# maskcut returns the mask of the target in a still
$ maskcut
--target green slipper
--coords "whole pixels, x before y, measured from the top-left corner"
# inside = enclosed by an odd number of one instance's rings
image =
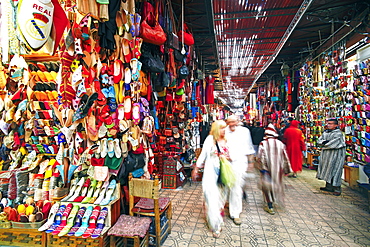
[[[88,203],[89,203],[89,202],[91,199],[95,189],[96,189],[97,185],[98,185],[98,181],[94,179],[92,179],[90,186],[90,187],[86,196],[82,201],[83,204]]]
[[[67,234],[73,226],[75,221],[76,216],[79,210],[79,206],[78,205],[74,205],[71,212],[68,217],[67,221],[67,225],[58,233],[58,236],[63,236]]]

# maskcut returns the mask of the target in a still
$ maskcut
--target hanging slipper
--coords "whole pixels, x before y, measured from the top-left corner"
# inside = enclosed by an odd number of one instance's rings
[[[132,113],[131,109],[132,105],[131,98],[130,96],[126,96],[124,99],[124,114],[125,120],[130,120],[132,117]]]
[[[65,175],[63,158],[64,156],[64,146],[61,144],[59,148],[58,152],[55,159],[56,160],[55,165],[59,172],[61,177],[62,183],[65,184],[65,178],[64,173]]]
[[[139,37],[136,37],[134,41],[134,47],[132,52],[133,56],[134,57],[138,59],[141,57],[141,48],[143,41],[143,39]]]
[[[114,143],[112,138],[108,138],[107,143],[107,153],[109,158],[113,158],[115,154],[114,149]]]
[[[119,90],[116,91],[118,96],[118,103],[122,103],[124,102],[125,92],[125,84],[124,80],[121,80],[119,83]]]
[[[132,57],[132,55],[129,44],[129,40],[128,40],[124,38],[122,38],[122,52],[123,58],[126,63],[129,63],[131,61]]]
[[[131,132],[131,136],[130,136],[129,140],[131,144],[133,152],[134,151],[136,151],[139,146],[139,142],[141,134],[140,128],[136,125],[134,125],[133,127],[132,125],[130,132]]]
[[[132,109],[132,116],[133,124],[138,125],[140,122],[140,104],[138,103],[134,103]]]
[[[84,117],[88,114],[88,112],[94,103],[98,98],[98,93],[92,93],[94,94],[90,95],[85,105],[82,110],[82,113]]]
[[[133,14],[129,14],[129,18],[131,25],[129,31],[134,39],[134,36],[135,38],[136,32],[135,19],[135,15]]]
[[[123,120],[124,118],[124,111],[125,107],[124,109],[124,104],[119,104],[117,108],[117,114],[118,112],[117,119],[119,120]]]
[[[140,28],[141,16],[137,13],[135,13],[135,24],[134,22],[135,30],[135,35],[137,38],[140,34]]]
[[[115,21],[116,21],[117,29],[117,33],[120,37],[121,36],[124,34],[124,27],[123,20],[124,22],[121,10],[119,10],[118,12],[117,10]],[[126,20],[127,22],[127,19]]]
[[[89,115],[88,115],[86,119],[87,133],[88,138],[92,141],[97,141],[98,139],[98,130],[96,124],[96,118],[94,114],[94,111],[91,111]]]
[[[140,73],[142,65],[142,64],[137,58],[133,58],[130,62],[130,64],[132,71],[131,70],[132,75],[132,77],[131,75],[133,81],[138,81],[139,77],[140,77]]]
[[[113,80],[115,84],[117,84],[122,80],[123,74],[123,66],[124,68],[122,61],[118,59],[114,61],[113,68],[114,66],[113,71]]]
[[[131,71],[129,67],[126,67],[125,72],[124,81],[125,79],[125,90],[128,91],[132,88],[130,86],[131,81],[131,77],[132,77]]]

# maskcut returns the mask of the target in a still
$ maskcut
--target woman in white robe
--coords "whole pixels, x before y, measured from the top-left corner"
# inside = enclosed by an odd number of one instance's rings
[[[216,239],[220,236],[221,229],[223,222],[222,212],[225,203],[223,187],[217,184],[220,167],[220,163],[219,156],[222,155],[229,159],[228,149],[225,137],[225,133],[226,123],[222,120],[217,120],[212,125],[210,135],[205,139],[201,153],[197,160],[196,165],[193,171],[192,176],[193,180],[195,180],[199,170],[204,165],[204,169],[202,181],[202,185],[205,202],[205,207],[207,222]],[[219,154],[216,144],[217,143],[221,151]]]

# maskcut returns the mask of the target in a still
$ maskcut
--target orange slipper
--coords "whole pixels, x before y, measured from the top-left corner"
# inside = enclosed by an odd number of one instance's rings
[[[48,80],[45,74],[40,70],[36,72],[38,73],[37,74],[39,78],[42,82],[48,82]]]

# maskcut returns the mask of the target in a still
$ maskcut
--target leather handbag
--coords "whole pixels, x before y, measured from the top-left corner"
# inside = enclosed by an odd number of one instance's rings
[[[143,52],[143,53],[140,58],[140,60],[142,64],[142,70],[144,71],[158,73],[164,72],[165,68],[163,63],[158,55],[154,55],[149,52]]]
[[[166,16],[166,20],[167,20],[166,24],[167,30],[166,29],[167,35],[167,45],[169,48],[179,50],[180,48],[179,39],[175,26],[175,20],[173,14],[173,10],[172,6],[171,1],[168,1],[167,3]]]
[[[143,39],[143,41],[149,43],[157,45],[163,45],[166,41],[166,35],[159,23],[155,20],[154,26],[149,25],[147,21],[148,16],[154,16],[152,12],[142,21],[140,28],[140,35]]]
[[[179,30],[178,35],[179,40],[182,42],[186,45],[190,46],[194,44],[194,40],[193,36],[188,27],[185,23],[183,25],[183,29],[181,30]]]

